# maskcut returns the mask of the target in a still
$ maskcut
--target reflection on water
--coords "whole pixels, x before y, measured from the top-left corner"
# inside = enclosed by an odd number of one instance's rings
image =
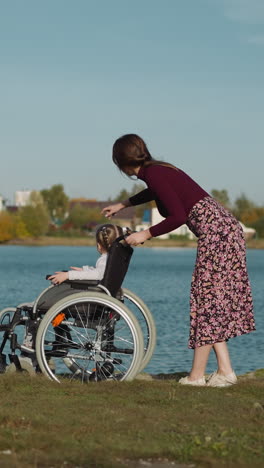
[[[152,312],[155,319],[158,333],[156,350],[151,361],[146,370],[151,373],[185,371],[189,370],[191,365],[193,352],[187,348],[189,328],[189,293],[191,277],[196,253],[196,249],[179,249],[175,248],[165,249],[140,247],[135,250],[124,285],[142,298],[147,304]],[[45,280],[46,274],[62,269],[67,269],[70,265],[79,266],[86,264],[94,265],[98,255],[95,249],[91,247],[68,247],[62,246],[44,247],[0,246],[1,269],[0,274],[0,309],[9,306],[15,306],[22,302],[34,300],[48,284]],[[257,328],[256,332],[230,340],[229,347],[234,368],[238,373],[242,373],[264,367],[264,340],[263,285],[264,250],[248,250],[247,257],[249,273],[252,286]],[[216,368],[215,358],[212,352],[207,370],[212,371]]]

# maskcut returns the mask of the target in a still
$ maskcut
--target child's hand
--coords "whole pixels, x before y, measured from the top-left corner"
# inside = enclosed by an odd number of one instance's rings
[[[84,268],[76,267],[71,266],[70,268],[73,270],[80,271],[84,270],[82,269]]]
[[[69,275],[68,272],[55,272],[55,274],[50,276],[48,279],[49,280],[51,280],[53,284],[60,284],[65,281],[69,279]]]

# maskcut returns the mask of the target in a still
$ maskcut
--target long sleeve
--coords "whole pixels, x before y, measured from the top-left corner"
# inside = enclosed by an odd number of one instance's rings
[[[141,167],[137,177],[144,181],[147,185],[150,192],[146,192],[145,199],[148,193],[152,194],[160,213],[165,219],[159,223],[149,228],[151,235],[155,237],[173,231],[186,222],[190,211],[194,204],[209,194],[202,189],[197,183],[181,170],[157,164],[146,167]],[[142,197],[142,193],[137,195]]]
[[[131,205],[138,205],[146,203],[154,200],[155,198],[154,193],[153,195],[152,191],[148,188],[129,198]]]
[[[84,266],[82,270],[78,271],[74,270],[70,270],[69,273],[69,280],[100,280],[103,278],[106,266],[107,258],[107,254],[102,254],[99,258],[96,263],[95,267],[89,266]]]
[[[149,228],[150,232],[153,237],[157,236],[173,231],[186,222],[187,218],[187,215],[181,202],[179,198],[176,194],[174,188],[169,184],[160,184],[160,182],[157,183],[153,182],[155,186],[155,191],[157,195],[157,206],[161,205],[165,207],[168,214],[164,220],[153,226]],[[162,208],[159,210],[162,211]]]

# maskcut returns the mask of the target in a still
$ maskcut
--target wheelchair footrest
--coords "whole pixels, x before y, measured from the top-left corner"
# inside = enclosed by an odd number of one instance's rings
[[[45,351],[46,358],[47,357],[66,357],[68,353],[68,350],[66,349],[60,349],[55,350]]]
[[[108,352],[116,352],[122,354],[133,354],[133,349],[121,348],[119,348],[113,345],[108,345],[104,347],[103,351]]]

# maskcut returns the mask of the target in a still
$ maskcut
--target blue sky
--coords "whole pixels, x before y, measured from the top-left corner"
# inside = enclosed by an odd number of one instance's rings
[[[263,143],[264,127],[264,0],[123,0],[10,0],[0,0],[0,193],[12,203],[14,190],[47,188],[61,182],[70,198],[81,196],[103,200],[115,195],[124,187],[130,189],[133,183],[118,172],[111,160],[111,149],[116,138],[125,133],[138,133],[145,139],[154,157],[170,161],[187,172],[208,191],[214,188],[228,190],[232,199],[244,193],[257,203],[264,204],[263,176],[264,172]]]

